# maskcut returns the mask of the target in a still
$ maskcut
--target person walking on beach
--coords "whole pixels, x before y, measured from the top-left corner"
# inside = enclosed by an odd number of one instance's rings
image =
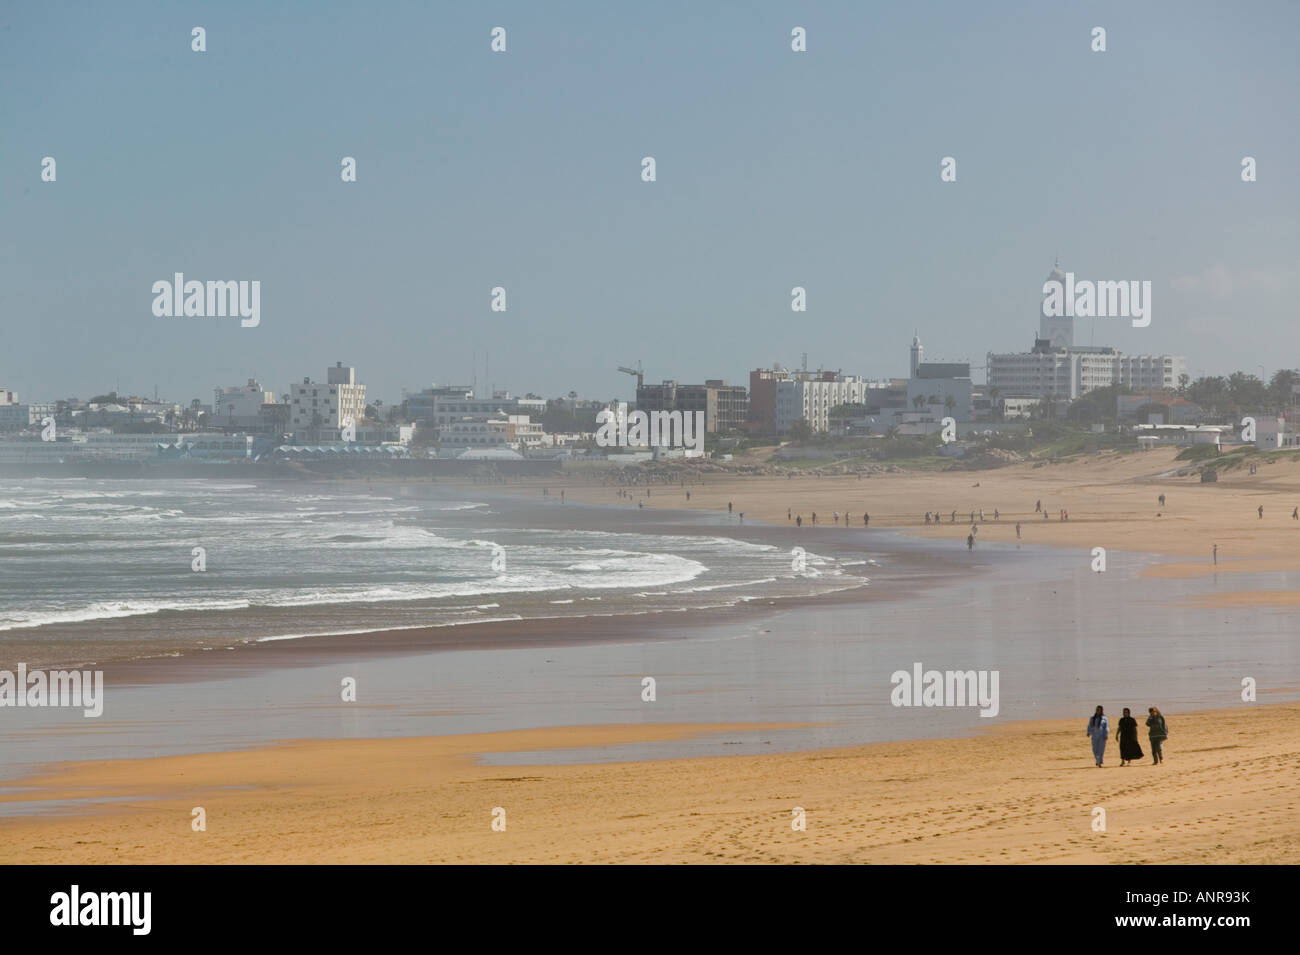
[[[1041,498],[1036,503],[1035,512],[1039,512],[1043,510],[1042,509]]]
[[[1094,714],[1090,719],[1086,733],[1091,739],[1091,745],[1096,765],[1099,768],[1103,766],[1104,753],[1109,731],[1108,721],[1104,714],[1103,707],[1098,704]]]
[[[1292,520],[1300,520],[1300,507],[1293,509]]]
[[[816,512],[811,512],[811,521],[814,526],[817,522],[817,517]]]
[[[1163,743],[1168,737],[1167,725],[1164,717],[1156,707],[1150,707],[1148,711],[1149,715],[1146,721],[1153,758],[1153,764],[1159,764],[1163,762]]]
[[[869,513],[864,512],[864,527],[869,526]]]
[[[839,522],[839,512],[834,510],[833,515],[834,522],[837,526]]]
[[[1118,738],[1120,749],[1121,767],[1128,765],[1134,760],[1143,758],[1144,754],[1140,746],[1136,720],[1131,716],[1130,709],[1126,707],[1123,711],[1123,715],[1118,724]]]
[[[796,517],[796,526],[801,528],[802,522],[802,516],[800,515]]]
[[[1021,539],[1021,526],[1020,522],[1016,522],[1016,533],[1017,539]]]
[[[968,536],[966,540],[968,548],[968,551],[973,550],[974,538],[973,534]]]
[[[787,521],[791,520],[792,508],[788,508],[787,513]]]
[[[984,522],[985,518],[983,509],[981,508],[979,511],[979,518],[980,522]]]
[[[689,502],[690,500],[691,493],[689,490],[685,492],[686,501]]]
[[[1159,505],[1163,508],[1166,502],[1166,498],[1163,493],[1159,496],[1158,501]]]
[[[999,510],[995,508],[994,515],[994,520],[996,521],[1000,520],[1000,515]]]
[[[973,525],[975,518],[975,513],[973,509],[970,513],[970,520]]]
[[[1258,508],[1258,513],[1259,519],[1262,519],[1263,511],[1263,507],[1261,503]]]
[[[926,526],[930,525],[931,521],[930,511],[926,511],[924,518],[924,522]]]
[[[950,523],[955,523],[955,517],[956,513],[954,509],[951,514]]]
[[[1213,563],[1217,566],[1217,543],[1214,543],[1212,547],[1212,553]]]
[[[744,512],[739,512],[739,522],[743,524],[744,514]]]
[[[729,514],[733,512],[733,504],[729,500],[728,505],[728,510]]]

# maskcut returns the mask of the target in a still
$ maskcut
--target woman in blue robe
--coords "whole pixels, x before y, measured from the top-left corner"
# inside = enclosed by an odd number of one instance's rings
[[[1105,748],[1109,732],[1108,721],[1104,714],[1102,705],[1098,705],[1094,714],[1089,721],[1086,733],[1091,739],[1092,750],[1097,767],[1102,767]]]

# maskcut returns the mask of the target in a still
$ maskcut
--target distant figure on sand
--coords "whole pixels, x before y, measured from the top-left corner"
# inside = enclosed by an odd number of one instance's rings
[[[1021,526],[1020,522],[1016,522],[1016,533],[1017,539],[1021,539]]]
[[[733,506],[732,502],[729,501],[728,505],[728,509],[729,515],[733,510]]]
[[[1149,715],[1146,722],[1149,732],[1149,741],[1151,746],[1153,758],[1153,764],[1158,764],[1163,762],[1162,746],[1168,735],[1167,725],[1163,716],[1157,708],[1151,706],[1148,711]]]
[[[745,512],[739,512],[739,519],[740,523],[743,523],[744,513]]]
[[[817,522],[817,517],[816,512],[811,512],[811,521],[814,526]]]
[[[985,518],[983,509],[981,508],[979,511],[979,518],[980,522],[984,522]]]
[[[796,523],[797,527],[801,527],[802,523],[802,516],[800,515],[796,517]]]
[[[1161,507],[1164,507],[1166,502],[1166,498],[1163,493],[1159,495],[1158,502]]]
[[[686,501],[689,502],[691,494],[690,490],[685,492]]]
[[[973,534],[968,535],[966,542],[967,542],[968,550],[973,550],[974,538]]]
[[[1108,721],[1104,714],[1103,707],[1098,704],[1094,714],[1090,719],[1086,733],[1091,739],[1091,744],[1096,766],[1102,768],[1105,748],[1109,732]]]
[[[956,513],[954,509],[951,514],[950,522],[955,524],[955,517]]]
[[[1263,511],[1263,506],[1259,505],[1258,509],[1258,513],[1259,519],[1262,519]]]
[[[869,525],[869,513],[864,512],[864,527]]]
[[[787,513],[787,520],[791,520],[792,512],[792,508],[788,508]]]
[[[1039,512],[1043,510],[1042,509],[1041,498],[1036,503],[1035,512]]]
[[[1217,566],[1217,542],[1212,547],[1212,555],[1213,561]]]
[[[1293,509],[1292,519],[1295,520],[1300,519],[1300,508]]]
[[[999,511],[995,507],[994,516],[995,521],[1001,520],[1000,519],[1000,515]]]
[[[839,512],[834,510],[833,515],[834,523],[838,525],[839,519]]]
[[[1145,756],[1139,744],[1137,722],[1131,716],[1129,708],[1124,708],[1122,717],[1118,723],[1118,738],[1120,750],[1121,766],[1126,766],[1135,759],[1141,759]]]
[[[931,516],[929,511],[927,511],[924,517],[924,521],[925,525],[930,525],[931,521]]]

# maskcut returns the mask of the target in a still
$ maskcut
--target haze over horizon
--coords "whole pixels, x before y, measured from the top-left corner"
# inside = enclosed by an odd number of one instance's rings
[[[914,331],[930,360],[984,361],[985,352],[1028,350],[1037,327],[1042,284],[1056,260],[1083,280],[1151,280],[1154,312],[1147,329],[1112,319],[1079,322],[1075,342],[1112,345],[1131,354],[1185,354],[1192,376],[1296,366],[1300,191],[1290,168],[1300,151],[1294,107],[1300,76],[1294,45],[1300,9],[1283,1],[1229,9],[1206,3],[1013,4],[995,11],[942,1],[883,11],[850,3],[627,7],[567,5],[564,16],[521,2],[441,10],[422,4],[296,4],[292,14],[237,0],[221,4],[133,3],[129,20],[113,8],[54,3],[0,13],[0,113],[7,136],[0,158],[1,385],[32,401],[115,390],[185,401],[254,376],[275,393],[342,360],[384,402],[437,382],[609,399],[633,389],[617,366],[643,364],[647,381],[719,378],[746,385],[748,370],[778,362],[877,377],[904,375]],[[260,280],[261,325],[250,329],[229,318],[155,318],[151,285],[178,272],[196,280]],[[791,287],[807,288],[808,312],[790,311]],[[942,157],[957,158],[957,182],[939,182]],[[357,158],[357,182],[340,181],[342,157]],[[491,29],[507,29],[507,53],[490,51]],[[790,30],[807,29],[807,53],[791,52]],[[657,182],[641,181],[641,157],[656,157]],[[507,289],[508,311],[489,311],[494,286]],[[191,27],[206,29],[207,52],[190,51]],[[1107,52],[1089,49],[1094,26],[1107,29]],[[1258,161],[1258,182],[1241,181],[1244,156]],[[57,181],[40,180],[44,156],[57,160]]]

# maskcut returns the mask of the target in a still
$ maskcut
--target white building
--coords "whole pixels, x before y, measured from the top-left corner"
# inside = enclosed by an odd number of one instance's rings
[[[1262,416],[1257,419],[1255,447],[1260,450],[1276,450],[1300,447],[1300,434],[1289,429],[1287,419],[1277,416]]]
[[[1045,298],[1040,308],[1039,334],[1032,351],[1017,353],[987,353],[987,388],[997,388],[1000,394],[1041,398],[1052,397],[1073,400],[1097,388],[1120,385],[1138,390],[1171,390],[1177,387],[1179,378],[1188,371],[1185,356],[1159,355],[1126,355],[1111,346],[1074,346],[1074,317],[1048,315]],[[1066,277],[1058,262],[1048,280],[1064,282]]]
[[[14,405],[18,403],[18,395],[13,391],[0,387],[0,406]]]
[[[347,423],[360,424],[365,414],[365,386],[356,382],[355,368],[342,366],[341,362],[327,370],[327,382],[321,383],[305,378],[302,383],[290,386],[289,395],[290,415],[289,426],[296,440],[325,441],[338,440],[340,432]]]
[[[260,413],[262,404],[275,404],[275,392],[264,390],[256,379],[249,379],[246,386],[233,386],[214,389],[215,398],[214,409],[215,416],[222,418],[256,416]]]
[[[870,381],[857,376],[845,376],[835,372],[796,372],[792,378],[775,380],[774,422],[777,433],[789,433],[797,422],[802,419],[807,421],[813,432],[828,432],[830,428],[829,412],[842,404],[869,404],[869,393],[872,389],[889,387],[890,382]]]

